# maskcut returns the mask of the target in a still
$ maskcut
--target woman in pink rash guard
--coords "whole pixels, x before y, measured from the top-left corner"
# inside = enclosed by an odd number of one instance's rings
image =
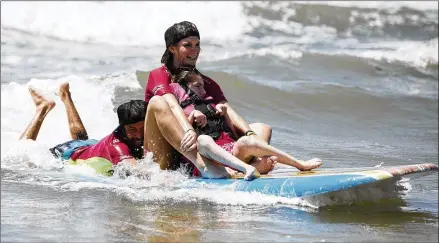
[[[200,36],[197,28],[194,24],[186,21],[175,24],[168,28],[165,33],[166,50],[162,57],[161,61],[164,65],[151,71],[148,78],[145,90],[145,101],[149,102],[149,105],[157,103],[161,104],[158,110],[148,108],[147,115],[145,122],[145,150],[152,152],[153,156],[155,162],[159,163],[162,169],[173,169],[178,167],[181,161],[179,156],[173,157],[175,150],[185,157],[199,169],[207,171],[207,165],[215,165],[210,171],[213,177],[219,177],[228,176],[228,173],[214,163],[199,154],[196,148],[197,144],[197,135],[172,92],[170,88],[171,76],[176,73],[179,67],[195,67],[200,51]],[[271,129],[268,125],[261,123],[249,124],[242,118],[231,108],[218,84],[213,80],[203,75],[202,76],[205,81],[205,88],[208,93],[211,94],[216,103],[224,104],[227,108],[231,119],[236,130],[239,136],[252,136],[268,144],[271,138]],[[261,158],[256,157],[250,163],[262,174],[267,173],[273,169],[276,158],[274,155]],[[159,123],[157,118],[161,113],[165,113],[172,119],[177,120],[180,126],[173,125],[179,130],[179,134],[173,134],[167,130],[171,128]],[[206,177],[202,170],[201,174]]]

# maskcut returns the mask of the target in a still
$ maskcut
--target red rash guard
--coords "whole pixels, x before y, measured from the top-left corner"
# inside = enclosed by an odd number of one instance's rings
[[[100,140],[97,144],[83,147],[75,151],[70,158],[73,160],[81,159],[79,160],[86,160],[95,157],[106,159],[114,165],[116,165],[120,162],[125,159],[132,159],[133,157],[131,151],[127,145],[123,143],[117,138],[114,132]]]

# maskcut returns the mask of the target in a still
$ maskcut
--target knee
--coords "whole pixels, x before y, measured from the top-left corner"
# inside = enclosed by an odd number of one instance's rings
[[[260,133],[264,133],[271,134],[272,130],[271,126],[268,125],[264,123],[252,123],[251,125],[252,129],[256,132],[255,130],[256,130]]]
[[[256,139],[252,138],[252,136],[244,136],[240,138],[239,138],[236,144],[237,149],[242,150],[240,151],[245,151],[249,149],[253,149],[257,146],[257,142]]]
[[[250,128],[259,136],[268,143],[270,143],[271,138],[272,134],[272,127],[264,123],[252,123],[251,125],[250,123]]]
[[[212,143],[214,143],[214,141],[210,136],[206,135],[199,135],[197,139],[198,146],[197,147],[199,152],[203,154],[205,152],[210,149]]]
[[[169,106],[165,99],[161,96],[153,96],[150,100],[148,104],[148,109],[157,110],[163,110],[169,108]]]

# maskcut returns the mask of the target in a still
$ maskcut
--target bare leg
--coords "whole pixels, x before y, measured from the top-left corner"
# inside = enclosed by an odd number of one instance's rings
[[[212,137],[205,135],[200,135],[197,139],[198,145],[198,149],[199,153],[208,158],[219,162],[223,164],[239,170],[245,173],[244,180],[251,180],[260,176],[259,172],[252,166],[243,162],[243,161],[237,158],[216,144]]]
[[[273,147],[258,140],[248,136],[244,136],[239,139],[236,143],[233,149],[233,154],[240,159],[245,158],[252,155],[262,157],[260,156],[272,155],[277,156],[279,162],[285,164],[293,166],[302,171],[308,171],[318,167],[322,165],[322,161],[316,158],[306,161],[299,160],[278,149]]]
[[[180,143],[184,134],[182,127],[177,125],[179,124],[168,104],[163,97],[155,96],[149,102],[145,122],[144,146],[146,151],[152,152],[154,161],[159,164],[161,169],[171,169],[177,167],[177,165],[172,163],[172,148],[173,148],[190,160],[197,167],[204,177],[213,178],[229,177],[230,176],[224,167],[218,165],[210,161],[206,158],[202,156],[195,150],[182,152],[180,148]]]
[[[251,123],[253,124],[249,124],[250,128],[260,137],[268,144],[270,144],[272,134],[272,130],[271,127],[263,123]]]
[[[69,90],[69,83],[67,82],[60,85],[59,92],[58,91],[59,96],[63,103],[64,103],[67,115],[69,126],[70,132],[72,139],[88,140],[88,135],[77,110],[72,100],[70,91]]]
[[[46,116],[50,110],[52,110],[55,105],[55,102],[44,97],[40,94],[35,91],[32,87],[28,87],[29,90],[33,100],[36,106],[36,112],[32,120],[27,127],[19,139],[23,139],[23,138],[27,139],[36,140],[37,137],[42,124]]]
[[[255,156],[249,163],[250,164],[256,168],[261,174],[265,174],[273,170],[275,165],[277,162],[277,157],[275,156],[265,156],[259,157]],[[271,137],[272,135],[272,131],[271,127],[263,123],[251,123],[253,124],[249,124],[250,128],[260,137],[268,144],[270,144]]]

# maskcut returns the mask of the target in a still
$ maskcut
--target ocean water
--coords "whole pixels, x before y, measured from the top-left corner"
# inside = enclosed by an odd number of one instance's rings
[[[197,65],[202,72],[219,83],[232,106],[249,122],[265,122],[273,127],[272,144],[298,158],[307,159],[318,157],[324,161],[323,169],[402,165],[420,163],[438,163],[438,2],[357,2],[353,1],[283,2],[1,2],[1,239],[8,242],[121,242],[376,242],[438,242],[438,174],[397,182],[402,189],[399,196],[383,200],[355,202],[324,198],[310,201],[299,198],[286,198],[226,190],[190,189],[179,187],[179,183],[189,180],[182,171],[160,171],[149,156],[140,162],[140,169],[118,168],[115,176],[107,178],[95,174],[87,168],[64,165],[52,157],[48,148],[70,139],[64,107],[55,93],[61,83],[69,80],[73,99],[91,138],[102,138],[117,126],[115,107],[129,99],[143,99],[145,83],[136,79],[135,71],[149,71],[159,66],[164,47],[163,35],[166,28],[176,22],[187,20],[195,23],[200,30],[202,51]],[[44,122],[37,141],[17,140],[33,116],[35,108],[27,89],[31,85],[57,103]],[[124,177],[123,170],[131,170],[132,176]]]

